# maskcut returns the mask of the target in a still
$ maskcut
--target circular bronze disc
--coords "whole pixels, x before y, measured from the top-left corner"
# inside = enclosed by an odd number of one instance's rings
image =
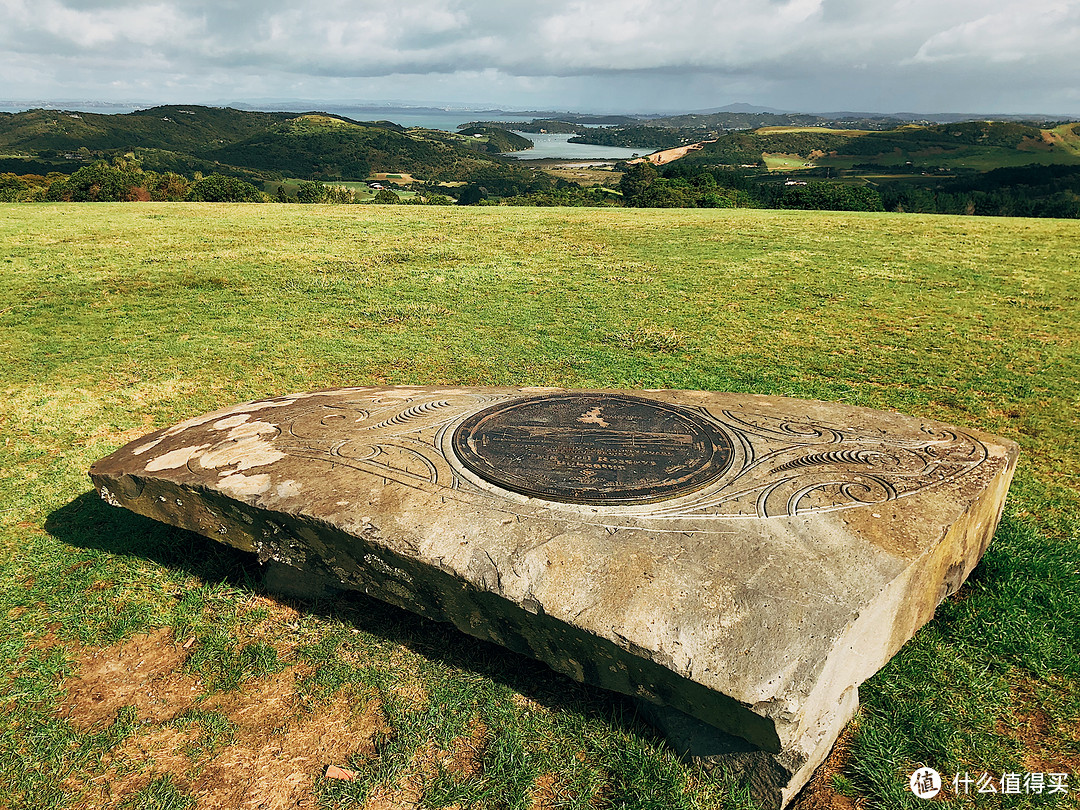
[[[459,425],[451,438],[454,451],[466,468],[487,481],[516,492],[550,500],[587,504],[615,504],[658,501],[693,491],[718,478],[731,463],[733,448],[727,435],[702,416],[678,406],[623,394],[568,393],[536,396],[501,403],[472,415]]]

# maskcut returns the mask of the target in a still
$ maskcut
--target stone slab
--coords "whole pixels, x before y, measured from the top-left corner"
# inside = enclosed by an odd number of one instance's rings
[[[805,782],[857,708],[857,686],[879,669],[963,582],[983,554],[998,523],[1019,450],[1014,443],[987,434],[889,412],[788,398],[685,391],[581,392],[550,389],[389,387],[336,389],[239,404],[151,433],[92,465],[90,476],[105,501],[258,554],[281,582],[357,589],[545,662],[559,672],[678,712],[749,744],[736,758],[782,775],[768,778],[771,803],[782,807]]]

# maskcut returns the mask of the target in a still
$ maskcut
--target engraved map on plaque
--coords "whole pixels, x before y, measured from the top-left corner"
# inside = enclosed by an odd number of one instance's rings
[[[532,397],[499,404],[476,413],[458,426],[453,437],[453,450],[468,469],[489,482],[523,494],[558,501],[589,504],[650,502],[693,491],[718,478],[730,465],[734,449],[728,436],[693,412],[678,406],[626,395],[566,393]]]

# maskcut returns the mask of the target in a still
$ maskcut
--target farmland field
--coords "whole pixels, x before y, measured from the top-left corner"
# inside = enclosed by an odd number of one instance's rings
[[[277,806],[455,808],[749,808],[747,798],[679,761],[620,698],[572,683],[537,664],[357,595],[306,604],[274,599],[262,590],[257,561],[205,539],[107,506],[94,495],[85,473],[91,462],[151,430],[239,401],[340,385],[425,384],[707,389],[812,398],[895,410],[997,433],[1019,442],[1022,454],[1002,525],[974,576],[888,666],[860,688],[862,709],[812,788],[815,807],[918,808],[906,777],[921,764],[949,774],[1067,773],[1069,795],[944,796],[943,807],[1076,807],[1080,786],[1080,221],[758,210],[600,209],[84,203],[0,205],[0,434],[0,793],[12,808]],[[357,772],[354,781],[325,778],[331,763]],[[149,662],[139,675],[115,677],[132,660]]]
[[[779,153],[762,153],[762,159],[765,164],[767,169],[771,171],[777,170],[784,171],[794,169],[801,169],[813,164],[812,162],[798,155]]]

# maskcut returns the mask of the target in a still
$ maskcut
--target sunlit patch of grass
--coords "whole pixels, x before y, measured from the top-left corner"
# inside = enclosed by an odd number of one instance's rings
[[[195,799],[182,789],[171,775],[166,774],[160,777],[155,778],[143,788],[122,801],[120,805],[121,810],[188,810],[195,806]]]
[[[643,322],[634,327],[621,330],[602,338],[603,342],[614,344],[628,351],[640,350],[664,353],[670,353],[682,350],[688,345],[688,337],[669,327],[663,328],[647,322]]]
[[[195,734],[190,754],[205,764],[231,744],[229,719],[210,703],[296,671],[297,710],[315,711],[341,697],[382,707],[390,731],[345,764],[361,773],[357,782],[315,781],[320,802],[350,807],[410,772],[415,758],[450,751],[475,721],[488,729],[478,771],[464,777],[439,760],[421,781],[428,806],[528,807],[528,797],[545,792],[575,807],[748,808],[748,800],[682,763],[618,699],[573,684],[533,663],[355,595],[320,604],[287,605],[262,595],[258,562],[220,544],[106,506],[92,494],[85,473],[91,462],[143,433],[232,402],[289,392],[358,384],[549,385],[588,388],[692,388],[839,400],[982,428],[1020,442],[1021,460],[1002,528],[971,580],[888,666],[861,688],[864,709],[835,789],[871,806],[914,806],[905,777],[918,764],[1000,773],[1030,763],[1077,762],[1080,664],[1080,439],[1076,402],[1080,402],[1080,224],[1068,221],[780,211],[708,211],[84,204],[0,206],[0,393],[0,764],[0,788],[15,807],[79,807],[79,785],[103,773],[108,755],[143,724],[129,707],[92,731],[80,731],[55,714],[78,655],[161,626],[187,651],[184,672],[200,682],[197,704],[169,722]],[[183,803],[188,798],[180,782],[160,779],[130,801]]]
[[[221,712],[195,708],[186,710],[173,720],[169,722],[170,726],[182,729],[197,727],[200,735],[186,749],[187,756],[194,761],[206,757],[210,757],[223,747],[231,743],[235,737],[236,724]]]

